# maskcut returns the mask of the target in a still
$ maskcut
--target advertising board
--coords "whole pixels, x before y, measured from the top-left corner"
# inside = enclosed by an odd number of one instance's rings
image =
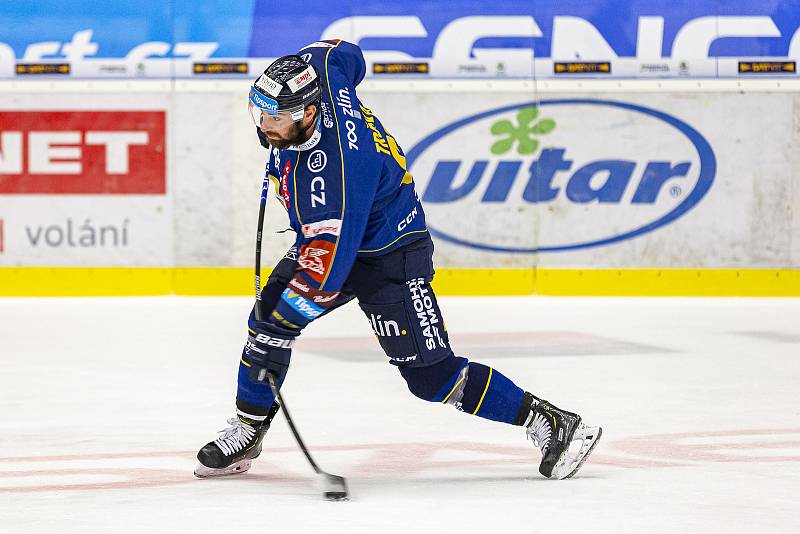
[[[593,0],[482,1],[476,0],[452,0],[445,3],[416,0],[390,5],[378,0],[344,1],[307,0],[301,4],[268,0],[221,1],[145,0],[124,5],[83,0],[68,2],[41,0],[34,2],[5,2],[0,8],[0,77],[64,76],[81,78],[126,77],[190,78],[255,77],[270,61],[321,39],[340,38],[359,44],[365,51],[369,76],[409,76],[457,78],[558,78],[563,76],[641,78],[753,76],[754,70],[740,70],[739,62],[788,64],[800,58],[800,4],[790,0],[709,0],[701,2]],[[760,71],[761,75],[796,77],[796,70],[779,69]]]

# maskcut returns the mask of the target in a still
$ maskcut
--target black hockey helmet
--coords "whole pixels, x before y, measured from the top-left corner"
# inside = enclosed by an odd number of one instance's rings
[[[314,67],[298,55],[287,55],[278,59],[268,66],[251,87],[249,98],[249,107],[250,113],[256,125],[260,127],[264,115],[276,115],[280,112],[287,112],[293,121],[301,120],[306,106],[313,103],[319,109],[321,97],[321,85],[318,73]]]

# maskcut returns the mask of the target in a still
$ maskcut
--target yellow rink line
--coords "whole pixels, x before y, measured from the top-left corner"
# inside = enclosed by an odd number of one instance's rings
[[[800,270],[758,269],[445,269],[438,269],[433,286],[438,294],[470,296],[487,295],[618,296],[800,296]],[[251,268],[178,267],[174,268],[120,267],[73,268],[69,267],[2,267],[0,271],[0,296],[84,296],[207,295],[212,296],[253,294],[253,276]]]
[[[587,270],[560,269],[542,269],[537,271],[535,294],[547,295],[577,296],[581,295],[596,296],[800,296],[800,270],[764,269],[619,269]]]

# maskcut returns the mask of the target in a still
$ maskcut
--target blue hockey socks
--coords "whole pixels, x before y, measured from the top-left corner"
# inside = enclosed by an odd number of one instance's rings
[[[425,400],[450,404],[462,411],[484,418],[505,423],[519,425],[520,413],[530,409],[525,402],[525,392],[500,372],[492,368],[476,362],[470,362],[462,357],[450,357],[432,366],[399,368],[413,395]]]

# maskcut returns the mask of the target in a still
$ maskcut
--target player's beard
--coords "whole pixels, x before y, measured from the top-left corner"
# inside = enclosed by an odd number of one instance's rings
[[[301,144],[307,140],[305,130],[300,128],[299,122],[294,122],[290,127],[289,132],[287,136],[278,138],[267,135],[267,139],[272,147],[282,150],[291,146],[295,146]]]
[[[302,121],[294,122],[290,127],[287,137],[273,138],[266,136],[271,146],[280,150],[283,150],[291,146],[301,145],[310,139],[313,134],[317,121],[318,113],[315,113],[310,122],[304,127],[300,126]]]

